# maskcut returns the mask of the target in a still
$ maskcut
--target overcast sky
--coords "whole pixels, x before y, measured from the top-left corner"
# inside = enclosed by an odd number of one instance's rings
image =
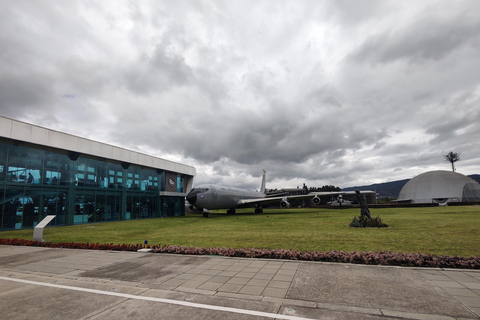
[[[212,182],[258,189],[262,170],[267,170],[267,188],[332,185],[346,187],[406,179],[431,170],[451,170],[451,165],[442,157],[450,151],[461,153],[461,161],[456,163],[457,171],[464,174],[480,174],[480,1],[284,1],[280,0],[260,1],[21,1],[0,0],[0,115],[191,165],[197,168],[196,183]]]

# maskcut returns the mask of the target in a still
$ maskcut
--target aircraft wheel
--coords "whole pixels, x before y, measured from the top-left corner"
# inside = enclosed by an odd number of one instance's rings
[[[259,208],[257,208],[256,210],[255,208],[255,213],[258,214],[263,214],[263,209]]]
[[[208,218],[210,218],[210,213],[208,212],[204,212],[203,215],[203,217]]]

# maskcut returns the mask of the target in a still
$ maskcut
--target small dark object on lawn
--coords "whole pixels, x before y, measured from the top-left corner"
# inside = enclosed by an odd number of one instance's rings
[[[365,195],[360,196],[360,192],[359,190],[355,190],[356,196],[358,201],[360,205],[361,211],[361,215],[364,216],[365,216],[371,219],[371,215],[366,202]]]

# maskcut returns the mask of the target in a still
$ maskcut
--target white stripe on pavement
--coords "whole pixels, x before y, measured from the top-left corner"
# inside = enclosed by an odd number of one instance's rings
[[[265,312],[243,309],[202,304],[168,299],[143,296],[105,291],[71,286],[40,282],[0,276],[0,280],[10,281],[36,285],[56,288],[76,291],[99,294],[139,300],[158,302],[189,307],[220,311],[264,317],[276,319],[295,320],[314,320],[300,317]]]

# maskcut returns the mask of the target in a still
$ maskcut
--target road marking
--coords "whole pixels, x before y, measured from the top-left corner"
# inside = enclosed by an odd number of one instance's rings
[[[260,317],[265,317],[274,319],[297,320],[314,320],[311,319],[293,316],[257,311],[236,308],[226,307],[195,303],[184,301],[180,301],[168,299],[134,295],[109,291],[105,291],[94,289],[83,288],[79,287],[40,282],[0,276],[0,280],[10,281],[36,285],[56,288],[76,291],[120,297],[124,298],[148,301],[158,302],[189,307],[205,309],[209,310],[229,312],[233,313],[257,316]]]

